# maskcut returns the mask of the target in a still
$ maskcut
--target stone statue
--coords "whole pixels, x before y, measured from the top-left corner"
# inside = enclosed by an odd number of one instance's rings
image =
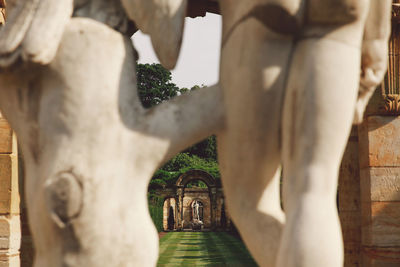
[[[258,0],[254,1],[230,0],[220,2],[223,24],[220,84],[223,91],[226,121],[224,129],[218,136],[219,159],[223,183],[230,214],[250,251],[260,266],[297,267],[338,267],[343,265],[343,249],[340,226],[336,205],[338,170],[353,120],[360,122],[369,97],[383,78],[386,68],[388,39],[390,32],[390,0]],[[280,206],[279,186],[280,166],[283,167],[283,213]]]
[[[200,221],[199,208],[200,206],[198,201],[194,201],[193,204],[192,209],[193,207],[193,219],[199,221]]]
[[[26,169],[26,180],[25,187],[29,221],[36,251],[34,267],[87,266],[155,266],[158,255],[158,236],[147,209],[147,187],[154,171],[169,158],[186,147],[216,132],[223,126],[222,97],[216,86],[185,95],[146,111],[140,104],[137,93],[135,71],[135,52],[129,37],[124,34],[129,31],[129,19],[119,1],[75,1],[75,8],[72,1],[34,0],[9,0],[7,24],[0,29],[0,110],[16,132],[23,155]],[[133,8],[146,10],[149,0],[132,1]],[[158,12],[153,21],[168,28],[168,23],[163,22],[158,8],[153,10]],[[167,62],[175,61],[168,52]],[[139,25],[144,22],[138,19],[134,21]],[[156,34],[166,34],[167,30]]]
[[[35,267],[77,266],[154,266],[157,259],[158,239],[146,206],[147,185],[154,171],[170,157],[187,146],[212,133],[217,133],[222,176],[229,211],[246,244],[260,266],[297,267],[338,267],[342,265],[342,243],[335,202],[338,168],[353,119],[359,123],[368,98],[385,73],[389,30],[390,0],[220,0],[223,19],[223,38],[221,60],[221,93],[216,86],[193,92],[149,110],[143,109],[137,97],[135,71],[135,52],[127,35],[133,30],[132,20],[137,27],[151,35],[153,45],[162,63],[170,68],[175,65],[179,52],[187,0],[123,0],[119,1],[71,0],[9,0],[8,22],[0,30],[0,108],[17,133],[26,164],[26,189],[29,217],[36,250]],[[280,166],[283,166],[283,197],[285,212],[280,209],[279,194]]]

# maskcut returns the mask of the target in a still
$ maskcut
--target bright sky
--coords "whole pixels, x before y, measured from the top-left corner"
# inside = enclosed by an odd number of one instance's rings
[[[221,16],[209,13],[204,17],[199,17],[194,19],[190,18],[186,18],[185,23],[185,29],[182,46],[178,62],[174,70],[172,70],[172,78],[174,83],[181,87],[190,88],[195,85],[211,85],[216,83],[219,78],[219,64],[221,33]],[[139,63],[159,63],[151,44],[150,37],[138,31],[133,37],[135,47],[139,53]]]

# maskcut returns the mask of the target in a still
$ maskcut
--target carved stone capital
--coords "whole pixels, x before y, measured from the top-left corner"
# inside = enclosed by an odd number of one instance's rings
[[[388,71],[383,82],[371,99],[366,111],[366,115],[400,116],[400,46],[398,45],[400,41],[400,3],[392,3],[392,30],[389,42],[388,67]]]
[[[384,98],[384,103],[382,107],[382,110],[385,114],[390,115],[400,115],[400,95],[385,95]]]
[[[367,107],[366,112],[367,116],[375,115],[388,116],[400,116],[400,94],[389,94],[385,92],[385,88],[383,88],[384,84],[383,83],[382,88],[378,88],[372,97]]]
[[[399,23],[400,21],[400,3],[393,3],[392,6],[392,21]]]

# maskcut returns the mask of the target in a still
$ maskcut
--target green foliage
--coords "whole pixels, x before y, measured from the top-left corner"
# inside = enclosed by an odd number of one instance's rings
[[[220,174],[217,161],[212,158],[202,158],[196,155],[186,152],[182,152],[177,155],[168,162],[160,169],[156,171],[150,183],[149,189],[152,190],[160,188],[169,187],[173,187],[179,177],[180,176],[190,170],[202,170],[207,172],[211,175],[216,179],[220,179]]]
[[[142,103],[145,108],[149,108],[171,98],[184,92],[189,89],[180,89],[171,81],[172,79],[171,72],[166,69],[160,64],[137,64],[137,80],[139,97]]]
[[[152,188],[156,189],[160,188],[164,188],[167,184],[164,180],[160,179],[152,179],[150,182],[149,186]]]
[[[192,155],[195,155],[201,158],[210,159],[217,161],[217,147],[216,136],[212,135],[214,136],[210,136],[202,141],[183,151]]]
[[[185,186],[188,188],[206,188],[208,187],[206,183],[200,180],[195,180],[190,182]]]
[[[156,227],[158,232],[164,231],[163,230],[163,209],[164,199],[160,197],[150,193],[148,196],[149,209],[150,215]]]
[[[180,153],[168,162],[161,168],[155,172],[149,185],[149,209],[153,220],[158,230],[162,231],[163,200],[159,200],[157,196],[154,194],[155,190],[174,186],[178,178],[187,171],[196,169],[206,171],[219,181],[220,175],[217,161],[216,142],[216,136],[211,136]],[[198,86],[196,85],[189,89],[185,88],[178,88],[172,81],[171,72],[167,70],[159,64],[137,64],[138,91],[140,100],[145,108],[149,108],[173,97],[192,90],[201,90],[205,85]],[[188,186],[206,187],[205,183],[201,181],[196,181],[195,183]]]

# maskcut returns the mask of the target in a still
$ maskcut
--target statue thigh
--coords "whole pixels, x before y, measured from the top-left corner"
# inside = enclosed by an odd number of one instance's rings
[[[253,19],[247,19],[239,22],[233,30],[224,26],[224,43],[221,56],[221,74],[220,83],[224,93],[224,101],[226,118],[225,128],[218,136],[218,150],[223,184],[230,215],[241,234],[247,246],[260,266],[274,266],[284,218],[280,205],[279,196],[279,186],[281,155],[280,140],[280,130],[283,98],[286,78],[292,49],[292,40],[290,36],[282,36],[271,31],[260,21]]]
[[[306,38],[298,42],[294,50],[285,96],[282,127],[284,179],[283,195],[285,212],[287,220],[284,229],[279,253],[278,266],[316,266],[335,267],[342,266],[343,254],[341,233],[336,207],[336,197],[338,170],[352,124],[358,88],[360,71],[360,48],[327,38]],[[315,254],[315,246],[318,246],[319,252]]]

